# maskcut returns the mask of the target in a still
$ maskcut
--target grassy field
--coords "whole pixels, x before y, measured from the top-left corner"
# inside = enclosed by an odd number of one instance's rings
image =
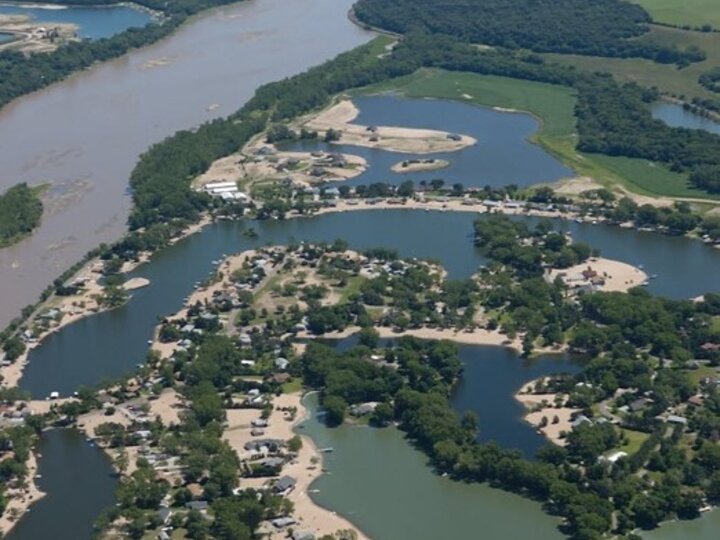
[[[717,98],[718,95],[702,87],[698,81],[700,75],[720,65],[720,33],[707,33],[687,31],[679,29],[654,26],[650,32],[641,38],[642,41],[653,42],[660,42],[683,49],[693,46],[699,47],[708,55],[705,61],[693,64],[680,70],[676,65],[659,64],[648,60],[592,57],[572,55],[546,54],[545,58],[559,63],[572,65],[583,70],[611,73],[619,82],[634,82],[647,87],[657,87],[663,92],[689,100],[694,97],[705,99]],[[716,11],[720,12],[720,0]]]
[[[649,13],[655,22],[680,26],[688,25],[694,27],[701,27],[707,23],[720,30],[720,2],[716,0],[634,0],[639,4]]]
[[[709,198],[706,193],[688,187],[686,177],[645,160],[578,153],[575,148],[577,139],[574,114],[575,98],[574,91],[567,87],[501,77],[423,69],[411,75],[361,89],[360,93],[398,92],[409,97],[425,97],[460,100],[480,105],[519,110],[531,113],[542,123],[539,130],[532,139],[580,175],[587,176],[608,187],[619,184],[633,192],[642,195],[687,198]]]
[[[627,443],[619,447],[618,450],[626,452],[629,455],[631,455],[638,451],[644,441],[648,438],[648,434],[641,432],[631,430],[627,429],[623,429],[622,432],[627,439]]]

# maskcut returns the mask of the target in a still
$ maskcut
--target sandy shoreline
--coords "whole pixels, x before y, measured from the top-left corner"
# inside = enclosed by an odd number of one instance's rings
[[[372,148],[378,148],[393,152],[424,154],[457,151],[477,143],[476,139],[467,135],[455,134],[439,130],[397,127],[393,126],[368,126],[351,123],[359,116],[359,111],[352,101],[344,99],[308,119],[300,121],[301,126],[311,130],[324,132],[331,130],[342,133],[340,139],[334,142]]]
[[[514,395],[515,399],[522,404],[526,409],[523,419],[551,442],[561,446],[567,444],[563,435],[572,431],[572,416],[580,412],[580,409],[572,408],[565,406],[568,396],[563,394],[547,393],[534,393],[535,384],[544,382],[544,377],[524,384]]]
[[[564,269],[552,269],[545,278],[551,283],[558,277],[562,279],[571,291],[573,287],[590,284],[593,280],[597,280],[597,290],[605,292],[625,292],[634,287],[640,286],[647,282],[649,276],[639,268],[624,262],[595,256],[580,264]]]
[[[35,478],[38,473],[38,467],[37,456],[32,450],[26,463],[27,469],[26,483],[28,488],[24,490],[10,489],[6,491],[5,495],[8,501],[7,507],[0,518],[0,534],[5,535],[18,523],[24,513],[28,511],[32,504],[40,500],[46,494],[40,490],[35,481]],[[15,515],[16,519],[12,519]]]

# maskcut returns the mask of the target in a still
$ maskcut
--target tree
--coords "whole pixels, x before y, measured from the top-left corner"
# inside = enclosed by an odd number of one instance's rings
[[[302,440],[297,434],[287,441],[287,448],[289,452],[296,453],[302,448]]]
[[[328,426],[333,427],[339,426],[343,423],[347,410],[348,404],[342,397],[331,395],[325,398],[323,402],[323,407],[326,413],[325,421]]]

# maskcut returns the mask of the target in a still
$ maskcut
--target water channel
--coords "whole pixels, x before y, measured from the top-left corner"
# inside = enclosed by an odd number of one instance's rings
[[[35,301],[43,289],[84,254],[102,242],[114,241],[123,233],[130,204],[127,188],[129,175],[140,153],[172,133],[236,111],[254,92],[257,86],[295,74],[369,40],[374,35],[353,25],[346,17],[353,0],[249,0],[213,10],[193,19],[167,39],[81,73],[44,90],[16,100],[0,111],[0,161],[3,167],[0,191],[23,180],[33,185],[50,182],[42,225],[31,237],[10,248],[0,250],[0,328],[4,327],[24,306]]]
[[[114,504],[117,480],[109,459],[101,450],[87,442],[79,431],[71,429],[55,429],[42,433],[37,450],[40,455],[38,486],[46,495],[32,506],[5,538],[9,540],[36,540],[46,538],[57,540],[89,540],[93,535],[93,524],[103,510]]]
[[[94,386],[104,380],[129,373],[143,360],[158,317],[176,312],[197,281],[203,280],[213,268],[211,262],[229,254],[269,244],[284,244],[291,240],[326,241],[343,238],[354,248],[361,249],[379,246],[397,248],[401,256],[438,259],[446,267],[451,278],[466,278],[487,262],[471,242],[472,222],[480,214],[403,210],[381,211],[367,210],[280,221],[244,222],[221,222],[208,226],[200,233],[156,254],[150,263],[140,267],[133,275],[150,279],[150,286],[134,292],[131,301],[117,309],[84,319],[50,335],[31,355],[19,387],[42,399],[55,390],[67,396],[81,385]],[[559,221],[556,226],[571,233],[575,239],[599,248],[604,256],[644,266],[647,273],[659,275],[647,286],[651,292],[674,298],[690,298],[712,291],[720,291],[720,274],[706,269],[720,267],[720,252],[699,242],[682,237],[671,237],[608,226]],[[258,239],[247,238],[242,231],[251,226],[258,232]],[[538,221],[533,218],[517,218],[533,223]]]
[[[354,179],[342,183],[348,185],[369,184],[375,182],[399,184],[406,180],[423,181],[442,178],[448,186],[459,183],[467,187],[504,186],[511,184],[527,186],[541,182],[549,182],[573,175],[572,171],[528,139],[538,128],[538,121],[529,114],[511,114],[456,101],[413,99],[390,95],[354,96],[353,101],[360,111],[353,123],[371,126],[396,126],[447,131],[475,137],[478,143],[460,151],[425,155],[393,152],[356,146],[318,142],[302,142],[284,146],[289,149],[318,150],[354,154],[364,157],[370,165],[369,169]],[[450,166],[439,170],[410,173],[395,173],[389,169],[395,164],[406,159],[423,159],[429,157],[447,160]]]
[[[143,27],[151,21],[152,17],[147,13],[129,5],[96,6],[68,6],[33,4],[0,3],[0,15],[27,15],[33,23],[45,25],[50,28],[56,23],[68,23],[78,25],[77,35],[82,38],[95,39],[110,37],[132,27]]]

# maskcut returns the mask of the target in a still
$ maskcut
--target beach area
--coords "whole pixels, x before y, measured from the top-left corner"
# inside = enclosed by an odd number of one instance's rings
[[[38,457],[35,453],[31,451],[26,465],[27,469],[26,478],[24,487],[10,488],[5,491],[4,496],[7,501],[7,505],[4,511],[0,517],[0,535],[4,536],[14,527],[25,512],[29,511],[31,505],[47,495],[40,490],[35,481],[38,471]]]
[[[351,123],[359,116],[359,110],[351,100],[343,99],[332,106],[309,118],[301,119],[298,123],[299,127],[322,132],[333,130],[340,133],[340,138],[332,142],[373,148],[377,148],[393,152],[424,154],[457,151],[478,143],[475,138],[461,134],[454,134],[438,130],[409,128],[389,126],[368,126]]]
[[[591,257],[587,261],[571,267],[562,269],[552,269],[547,273],[546,278],[548,282],[552,282],[559,277],[570,290],[589,285],[602,292],[626,292],[630,289],[647,283],[649,276],[639,268],[623,262],[600,257]]]
[[[293,518],[298,522],[292,527],[296,530],[310,531],[318,538],[324,535],[331,535],[340,530],[353,530],[357,535],[357,540],[368,540],[367,536],[349,521],[333,512],[320,506],[313,501],[311,495],[313,481],[323,473],[322,455],[308,436],[304,435],[300,426],[307,417],[308,412],[302,402],[302,392],[294,392],[279,395],[273,399],[273,411],[269,418],[264,437],[275,439],[288,440],[297,435],[302,439],[302,445],[295,458],[283,467],[281,475],[293,477],[297,481],[294,487],[285,497],[294,504]],[[251,409],[228,409],[228,425],[223,437],[236,452],[241,460],[248,457],[248,453],[244,448],[244,444],[252,439],[251,430],[251,420],[260,418],[260,411]],[[241,478],[240,488],[260,488],[268,482],[268,478]],[[287,538],[287,532],[273,527],[268,522],[263,529],[271,540],[279,540]],[[292,409],[295,413],[289,414]]]
[[[572,417],[580,412],[580,409],[572,408],[566,406],[568,395],[542,392],[535,392],[536,384],[542,386],[546,380],[542,378],[525,384],[514,395],[515,399],[525,407],[526,411],[524,419],[551,442],[560,446],[566,446],[564,435],[572,430]]]

